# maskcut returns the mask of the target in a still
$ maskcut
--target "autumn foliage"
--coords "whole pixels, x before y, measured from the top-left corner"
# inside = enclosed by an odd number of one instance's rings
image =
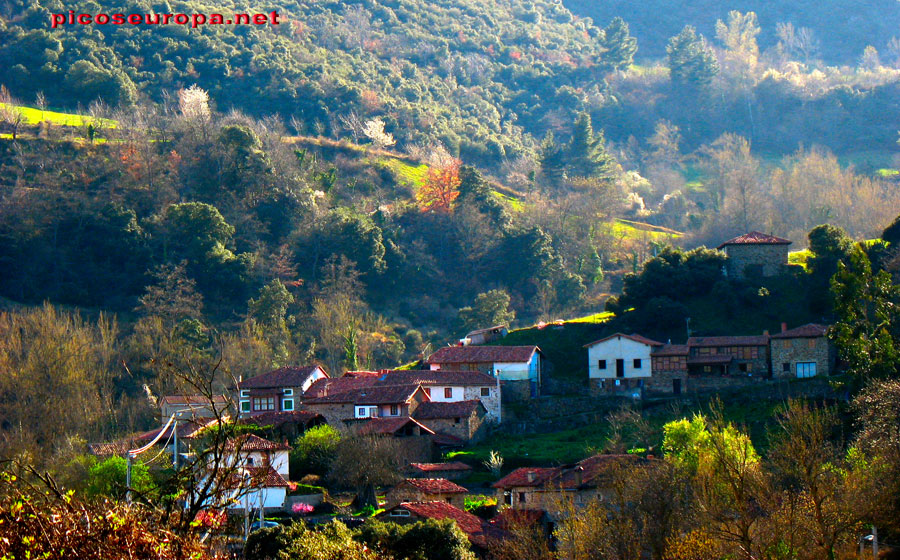
[[[422,211],[427,212],[431,211],[448,213],[452,210],[455,199],[459,196],[460,178],[459,174],[460,166],[460,161],[455,158],[439,166],[433,166],[429,168],[424,183],[417,192],[416,197]]]

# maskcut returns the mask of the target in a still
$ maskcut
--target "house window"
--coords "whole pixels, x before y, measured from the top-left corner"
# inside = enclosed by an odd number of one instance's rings
[[[482,397],[486,397],[490,396],[490,388],[488,387],[482,387],[481,390],[481,395]]]
[[[742,372],[747,372],[747,364],[745,363],[740,363],[738,366],[739,370]]]
[[[390,405],[390,415],[393,416],[398,416],[399,414],[399,409],[398,405],[394,404],[395,405]]]
[[[600,387],[601,389],[605,388],[605,380],[600,379]]]
[[[395,509],[390,512],[390,516],[395,517],[408,517],[410,516],[410,512],[408,510],[400,509]]]
[[[242,413],[251,411],[251,405],[250,401],[246,400],[244,400],[240,402],[240,408]]]
[[[519,503],[523,503],[522,504],[526,503],[526,496],[525,492],[519,492]]]
[[[254,459],[252,456],[248,456],[246,460],[246,466],[254,466]]]
[[[377,407],[370,407],[369,410],[369,416],[373,418],[375,418],[379,416]]]
[[[363,407],[359,407],[357,416],[360,417],[367,417],[367,409]]]
[[[240,397],[245,398],[249,397],[250,390],[241,390],[240,393]]]
[[[798,362],[796,365],[798,378],[805,378],[812,377],[816,375],[816,362]]]
[[[452,390],[452,388],[445,388],[444,391],[444,397],[449,399],[453,397]]]
[[[633,362],[633,368],[636,369],[641,369],[642,367],[642,360],[640,359],[634,359]]]
[[[461,420],[461,418],[460,417],[455,417],[454,420],[454,424],[459,424]]]
[[[616,379],[615,382],[615,386],[621,386],[621,381],[620,379]]]
[[[790,373],[791,369],[790,364],[789,362],[784,362],[782,365],[782,371],[785,373]]]
[[[290,398],[292,399],[284,399],[282,402],[282,410],[285,411],[293,411],[294,409],[294,399]]]
[[[598,363],[598,369],[603,370],[605,370],[607,367],[606,360],[599,360]]]
[[[711,366],[707,365],[705,366],[703,366],[703,371],[706,373],[710,373],[711,371]]]
[[[813,350],[811,349],[815,349],[816,345],[816,339],[811,338],[807,340],[808,345],[808,349]]]
[[[293,396],[293,388],[288,388],[283,390],[283,395],[286,396]]]
[[[256,411],[275,411],[275,397],[260,397],[253,399],[253,409]]]
[[[504,493],[504,501],[505,505],[511,506],[513,505],[512,500],[512,493],[508,491],[507,491],[505,492]]]

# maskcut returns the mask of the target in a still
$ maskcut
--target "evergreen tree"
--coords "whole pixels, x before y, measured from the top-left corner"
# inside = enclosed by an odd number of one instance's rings
[[[700,88],[708,85],[719,70],[718,63],[711,48],[706,42],[702,35],[698,35],[693,26],[686,25],[679,34],[671,38],[666,48],[668,64],[672,81],[677,86],[682,87],[687,86],[695,88]]]
[[[612,70],[617,71],[626,68],[632,63],[637,50],[637,39],[629,35],[629,25],[620,17],[615,17],[605,29],[601,39],[601,44],[605,51],[603,58],[604,65]]]
[[[576,119],[572,138],[568,146],[569,159],[567,167],[569,176],[594,177],[605,179],[610,179],[614,177],[615,173],[616,160],[607,152],[603,133],[595,134],[592,127],[590,116],[586,113],[580,113]]]
[[[548,131],[540,146],[538,159],[543,176],[552,183],[559,181],[563,177],[565,170],[565,154],[563,149],[555,140],[552,131]]]

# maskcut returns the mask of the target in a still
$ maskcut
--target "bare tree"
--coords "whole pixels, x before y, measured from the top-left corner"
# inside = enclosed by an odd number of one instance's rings
[[[328,477],[336,483],[344,487],[353,488],[357,491],[357,507],[372,506],[377,508],[378,504],[375,493],[376,486],[391,484],[399,479],[399,472],[403,466],[401,445],[396,439],[389,437],[352,435],[342,439],[338,446]]]

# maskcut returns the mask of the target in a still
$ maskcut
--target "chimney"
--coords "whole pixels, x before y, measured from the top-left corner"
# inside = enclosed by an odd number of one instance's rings
[[[533,483],[535,481],[536,477],[536,473],[532,471],[528,471],[527,474],[527,480],[529,483]]]
[[[575,477],[576,487],[580,487],[583,483],[583,478],[584,470],[583,466],[579,466],[575,468]]]
[[[781,332],[783,333],[787,331],[787,324],[786,322],[782,322],[781,325]]]

